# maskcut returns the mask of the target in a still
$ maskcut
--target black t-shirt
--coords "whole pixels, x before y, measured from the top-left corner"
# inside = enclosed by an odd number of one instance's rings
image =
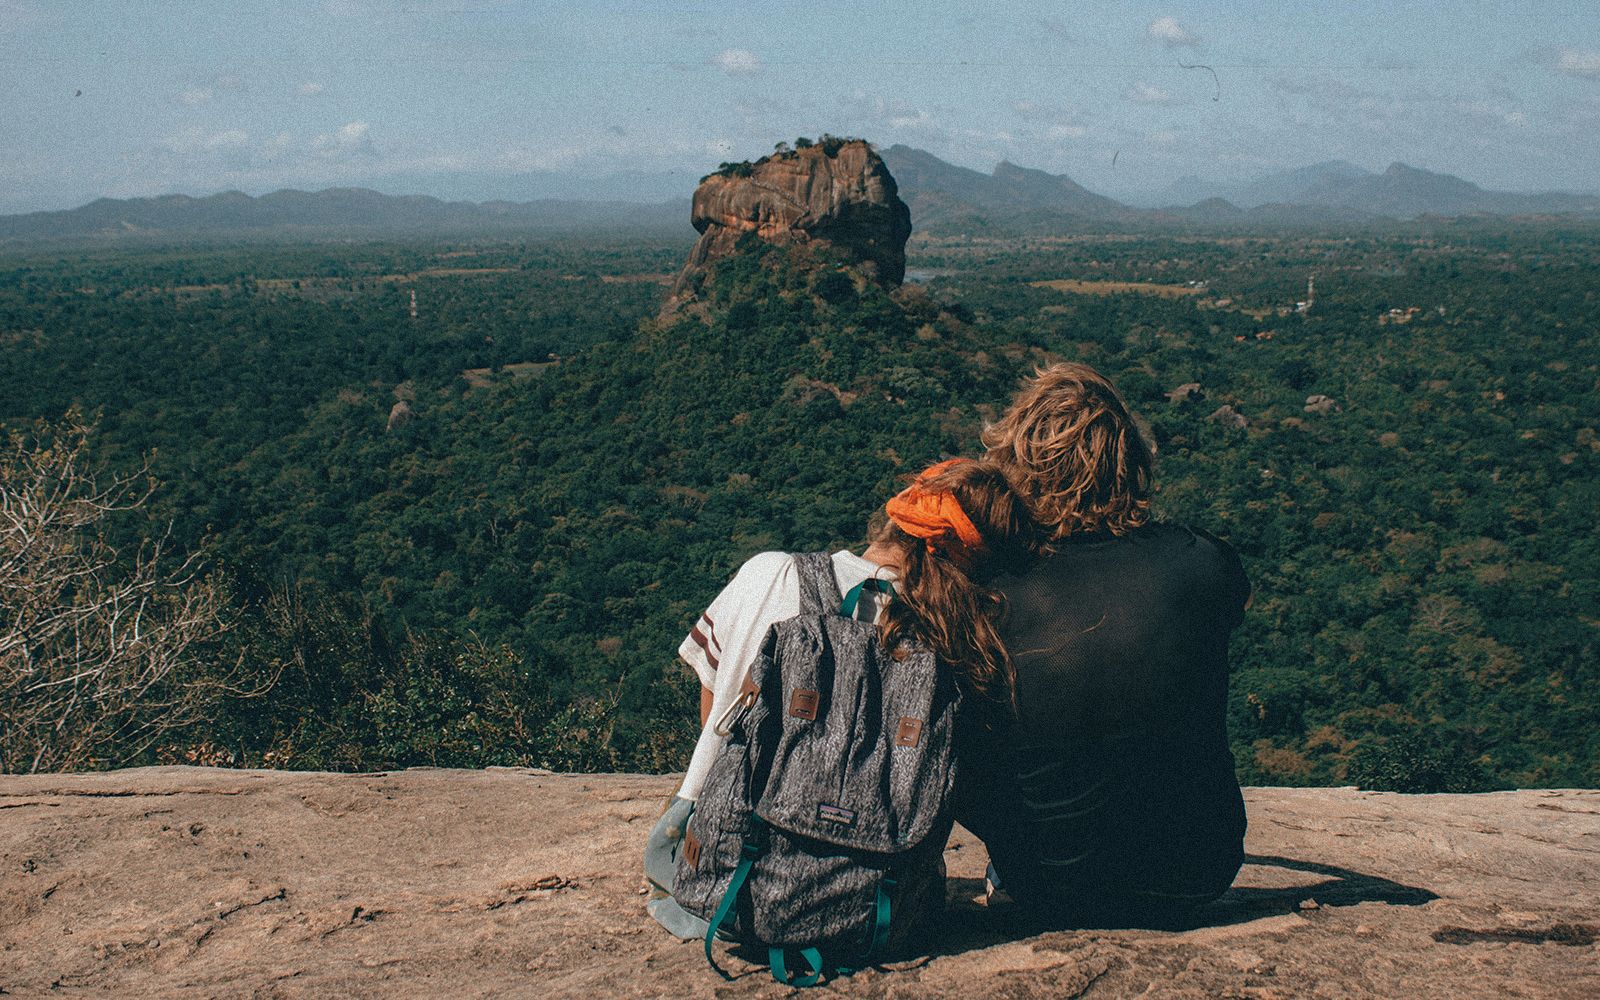
[[[1209,534],[1159,523],[1120,537],[1102,535],[1071,540],[1020,576],[999,581],[1009,607],[1002,632],[1016,665],[1018,718],[965,736],[957,789],[957,818],[984,841],[1002,881],[1017,899],[1051,906],[1080,900],[1202,902],[1226,890],[1241,864],[1245,816],[1225,727],[1228,635],[1240,622],[1251,588],[1232,548]]]

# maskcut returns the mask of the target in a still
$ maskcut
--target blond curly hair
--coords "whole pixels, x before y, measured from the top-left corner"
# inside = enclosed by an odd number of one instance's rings
[[[1085,363],[1065,362],[1038,369],[1032,378],[1026,379],[1002,418],[983,432],[988,459],[1000,465],[1029,502],[1050,541],[1059,541],[1075,534],[1105,531],[1120,536],[1150,521],[1153,454],[1123,399],[1109,380]]]

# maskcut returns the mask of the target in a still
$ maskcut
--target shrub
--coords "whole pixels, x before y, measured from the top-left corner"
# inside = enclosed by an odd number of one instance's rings
[[[1383,743],[1367,744],[1356,751],[1348,768],[1347,778],[1365,790],[1413,793],[1466,792],[1487,790],[1489,783],[1482,769],[1473,759],[1465,741],[1448,733],[1432,732],[1418,728],[1400,734]]]

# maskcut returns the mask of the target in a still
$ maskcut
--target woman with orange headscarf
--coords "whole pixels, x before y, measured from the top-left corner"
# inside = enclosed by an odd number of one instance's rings
[[[877,623],[886,649],[904,640],[920,640],[949,665],[980,711],[1008,713],[1013,702],[1011,660],[995,629],[1003,599],[986,582],[1001,570],[1015,568],[1032,553],[1033,522],[997,464],[955,458],[932,466],[890,501],[869,526],[870,543],[859,555],[844,549],[831,555],[841,598],[864,581],[889,581],[877,591],[865,586],[854,616]],[[678,650],[702,681],[701,716],[703,729],[681,788],[649,837],[646,854],[650,914],[680,938],[703,937],[706,923],[678,907],[671,896],[676,850],[708,770],[727,734],[722,724],[737,705],[741,689],[770,626],[800,613],[799,581],[790,554],[767,551],[748,560],[705,612]]]

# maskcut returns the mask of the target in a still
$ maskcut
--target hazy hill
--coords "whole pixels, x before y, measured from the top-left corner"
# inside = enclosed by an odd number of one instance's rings
[[[682,201],[648,205],[631,203],[542,200],[526,202],[496,201],[479,204],[418,195],[396,196],[360,188],[336,188],[315,192],[284,190],[257,197],[234,191],[203,197],[180,195],[126,199],[101,199],[72,210],[0,216],[0,240],[22,241],[81,238],[187,236],[218,234],[263,236],[426,233],[430,234],[533,231],[610,230],[687,230],[687,203]]]
[[[969,230],[988,227],[1025,233],[1037,233],[1085,226],[1146,228],[1163,224],[1309,226],[1383,218],[1408,219],[1423,215],[1455,215],[1600,214],[1600,196],[1553,193],[1524,194],[1489,191],[1454,175],[1435,173],[1396,163],[1379,175],[1339,160],[1264,175],[1239,185],[1210,182],[1191,176],[1177,181],[1153,200],[1167,208],[1138,209],[1090,191],[1069,178],[1002,162],[990,174],[952,165],[924,151],[897,144],[883,153],[919,228],[935,230]]]
[[[1244,182],[1227,182],[1204,179],[1194,175],[1182,177],[1154,196],[1154,205],[1198,207],[1201,202],[1220,199],[1247,210],[1261,205],[1303,203],[1307,192],[1333,182],[1369,176],[1370,172],[1342,160],[1334,160],[1299,168],[1265,174]]]
[[[1270,173],[1241,184],[1228,184],[1185,176],[1159,195],[1161,205],[1188,207],[1166,210],[1199,221],[1214,215],[1214,206],[1203,208],[1201,203],[1220,199],[1247,211],[1252,220],[1308,223],[1365,217],[1413,218],[1423,215],[1458,216],[1462,215],[1593,214],[1600,211],[1600,196],[1557,193],[1517,193],[1490,191],[1454,175],[1431,172],[1400,163],[1391,164],[1381,175],[1338,159],[1288,171]]]
[[[1356,210],[1376,215],[1410,218],[1425,214],[1453,216],[1475,214],[1494,215],[1600,213],[1600,196],[1567,194],[1550,192],[1529,194],[1489,191],[1459,177],[1419,169],[1400,163],[1392,163],[1384,173],[1342,177],[1330,175],[1301,194],[1301,203]]]
[[[1002,161],[990,175],[950,164],[924,151],[896,144],[881,153],[897,182],[901,195],[911,207],[914,223],[919,229],[960,230],[989,227],[1020,232],[1037,233],[1093,223],[1098,226],[1136,220],[1140,213],[1110,198],[1093,193],[1065,175],[1055,175]]]

